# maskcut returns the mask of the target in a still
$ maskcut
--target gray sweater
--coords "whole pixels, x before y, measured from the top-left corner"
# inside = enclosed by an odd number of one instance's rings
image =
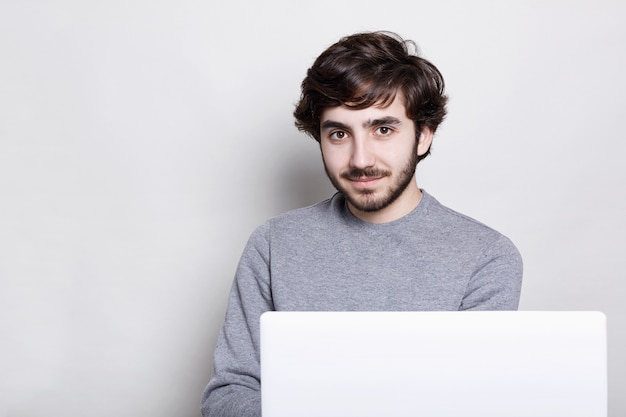
[[[269,220],[252,234],[240,260],[230,295],[226,316],[215,350],[214,375],[202,395],[202,416],[221,417],[237,417],[260,416],[259,317],[267,310],[330,311],[394,311],[473,310],[512,310],[518,307],[522,275],[522,261],[518,251],[509,239],[483,224],[445,207],[424,191],[420,203],[411,213],[393,222],[378,224],[363,222],[350,213],[341,194],[313,206],[292,211]]]

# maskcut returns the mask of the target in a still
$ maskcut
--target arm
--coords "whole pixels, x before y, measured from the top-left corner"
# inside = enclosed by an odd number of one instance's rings
[[[504,236],[500,237],[489,245],[486,250],[477,260],[462,301],[459,310],[517,310],[519,303],[523,270],[522,259],[520,253],[510,240]]]
[[[224,323],[219,336],[214,355],[214,374],[202,396],[202,415],[206,417],[260,417],[261,413],[259,341],[259,318],[262,313],[273,309],[270,286],[268,230],[269,226],[265,225],[256,230],[250,238],[239,263],[231,291]]]

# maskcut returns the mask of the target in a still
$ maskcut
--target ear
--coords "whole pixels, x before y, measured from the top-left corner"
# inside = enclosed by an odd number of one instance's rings
[[[418,141],[417,152],[418,156],[422,156],[426,154],[430,148],[433,138],[433,131],[428,127],[424,127],[421,131]]]

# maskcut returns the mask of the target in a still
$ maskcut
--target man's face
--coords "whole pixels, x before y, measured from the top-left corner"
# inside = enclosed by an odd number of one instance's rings
[[[374,106],[360,110],[356,110],[343,106],[326,109],[321,115],[320,141],[323,159],[327,174],[334,186],[346,196],[349,205],[353,211],[368,213],[378,212],[392,206],[417,204],[420,195],[414,177],[418,156],[424,154],[428,149],[432,135],[427,128],[422,135],[422,140],[426,135],[426,141],[417,142],[414,122],[406,116],[406,112],[402,97],[398,95],[389,106],[384,108]]]

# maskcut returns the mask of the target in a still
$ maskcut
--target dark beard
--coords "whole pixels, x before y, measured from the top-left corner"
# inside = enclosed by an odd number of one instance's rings
[[[352,206],[361,211],[366,212],[373,212],[381,210],[387,207],[399,198],[410,184],[414,177],[418,161],[417,148],[418,142],[416,141],[413,151],[409,160],[402,170],[399,172],[397,180],[390,187],[387,194],[376,200],[369,198],[361,200],[350,194],[341,186],[338,180],[329,173],[325,163],[324,166],[326,173],[333,186],[344,195],[346,199]],[[355,179],[367,177],[379,177],[392,175],[390,172],[373,168],[366,168],[364,169],[354,168],[340,176],[345,179]],[[359,195],[366,197],[374,193],[370,190],[359,191]]]

